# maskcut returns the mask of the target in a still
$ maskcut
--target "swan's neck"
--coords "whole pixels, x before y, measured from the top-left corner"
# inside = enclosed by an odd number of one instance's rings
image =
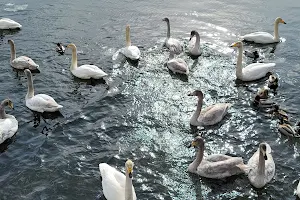
[[[242,46],[238,48],[238,56],[237,61],[236,72],[236,76],[238,79],[242,79],[243,74],[242,73],[242,62],[243,50],[243,46]]]
[[[132,178],[130,178],[128,173],[126,170],[125,190],[125,200],[133,200],[132,184]]]
[[[169,55],[169,60],[173,59],[175,56],[173,52],[171,51]]]
[[[31,75],[27,77],[28,83],[28,91],[26,97],[26,99],[31,98],[34,96],[34,92],[33,83],[32,76]]]
[[[274,29],[274,40],[278,41],[279,40],[279,36],[278,29],[279,23],[275,22]]]
[[[171,22],[167,21],[167,38],[170,38],[170,23]]]
[[[199,49],[200,45],[200,36],[198,32],[195,33],[196,40],[195,44],[194,49]]]
[[[10,42],[11,56],[11,61],[10,59],[11,63],[15,58],[16,60],[16,54],[15,47],[14,43]]]
[[[192,117],[193,122],[194,121],[198,121],[197,120],[201,112],[203,101],[203,99],[198,97],[198,101],[197,108]]]
[[[129,46],[131,46],[130,32],[129,28],[127,28],[126,31],[126,44],[127,48]]]
[[[259,157],[258,170],[258,175],[262,177],[264,177],[265,173],[265,160],[262,152],[260,151]]]
[[[72,50],[72,58],[71,65],[70,69],[71,71],[76,69],[77,67],[77,51],[74,47]]]
[[[5,111],[5,106],[1,104],[0,107],[0,119],[4,119],[8,117]]]
[[[195,173],[197,170],[197,168],[200,164],[203,158],[204,150],[204,144],[202,144],[199,148],[198,152],[196,153],[196,157],[194,161],[190,164],[188,170],[191,172]]]

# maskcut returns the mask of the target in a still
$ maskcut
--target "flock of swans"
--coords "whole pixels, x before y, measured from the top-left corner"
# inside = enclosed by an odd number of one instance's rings
[[[196,136],[189,146],[198,149],[195,160],[188,167],[188,171],[204,177],[215,179],[219,179],[243,173],[247,175],[250,182],[255,188],[262,188],[274,177],[275,171],[275,164],[272,157],[270,145],[264,142],[259,144],[258,149],[245,165],[242,157],[236,157],[220,154],[215,154],[204,157],[204,139],[200,136]],[[40,68],[32,59],[26,56],[16,56],[16,48],[13,40],[8,40],[11,52],[10,66],[19,70],[23,70],[28,82],[28,89],[25,99],[25,103],[28,108],[37,112],[54,112],[64,107],[59,104],[50,96],[46,94],[35,94],[33,84],[32,73],[39,72]],[[100,163],[99,167],[102,178],[103,193],[107,200],[137,200],[136,194],[132,183],[134,162],[127,160],[125,164],[125,175],[119,171],[105,163]],[[238,49],[238,55],[236,67],[236,78],[242,81],[254,81],[267,76],[275,67],[276,63],[253,63],[244,67],[242,65],[243,54],[250,57],[256,58],[259,56],[257,52],[243,52],[243,41],[237,41],[230,46]],[[202,109],[204,94],[199,89],[187,95],[190,96],[196,96],[198,100],[197,108],[190,120],[191,126],[207,126],[217,124],[223,119],[231,105],[228,103],[220,103],[212,105]],[[173,72],[188,75],[189,71],[187,63],[182,59],[175,56],[184,52],[184,48],[179,40],[171,37],[170,30],[170,20],[167,18],[162,19],[167,23],[167,37],[164,45],[170,52],[169,59],[166,66]],[[77,52],[75,44],[70,44],[66,47],[72,50],[72,58],[70,68],[71,73],[75,76],[81,79],[105,79],[109,75],[95,65],[84,64],[78,67],[77,60]],[[13,136],[18,131],[18,120],[13,116],[5,113],[5,107],[7,106],[13,110],[13,104],[10,99],[6,99],[1,102],[0,109],[0,143]],[[275,19],[274,36],[266,32],[258,32],[252,33],[242,36],[242,40],[264,44],[280,42],[278,31],[278,23],[287,24],[279,17]],[[258,92],[254,100],[253,104],[259,106],[269,105],[263,101],[267,98],[269,89],[277,90],[278,85],[278,81],[275,75],[271,74],[268,80],[268,86]],[[126,27],[126,47],[119,51],[132,61],[138,61],[141,54],[139,48],[131,44],[130,35],[130,28],[128,24]],[[200,37],[198,31],[192,30],[190,36],[190,40],[188,46],[188,52],[193,59],[201,56],[200,41]],[[272,113],[281,117],[283,122],[279,127],[282,131],[295,132],[294,128],[289,125],[287,116],[276,104]],[[4,18],[0,20],[0,29],[13,29],[22,27],[20,24],[10,19]],[[60,43],[58,43],[56,49],[58,53],[64,54],[66,48]],[[297,193],[300,198],[300,185],[299,183]]]

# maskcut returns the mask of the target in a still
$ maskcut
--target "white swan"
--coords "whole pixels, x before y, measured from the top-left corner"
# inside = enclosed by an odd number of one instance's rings
[[[15,21],[8,18],[3,18],[1,19],[0,20],[0,29],[18,29],[19,27],[19,30],[22,26],[22,25],[16,22]]]
[[[18,128],[18,122],[14,116],[5,113],[5,106],[7,106],[13,109],[13,104],[11,100],[7,99],[6,99],[2,101],[0,107],[0,144],[4,142],[6,139],[10,138],[17,132]]]
[[[97,79],[101,79],[109,75],[106,74],[106,73],[96,66],[94,65],[87,65],[89,64],[82,65],[78,67],[77,64],[77,50],[75,44],[70,44],[66,47],[72,49],[72,59],[70,69],[71,73],[75,76],[81,79],[92,79],[90,78]]]
[[[220,103],[209,106],[202,110],[203,99],[204,97],[202,91],[198,90],[197,90],[187,96],[196,96],[198,97],[198,101],[197,108],[192,117],[190,120],[190,124],[194,126],[198,126],[213,125],[219,122],[223,119],[231,105],[230,103]]]
[[[27,69],[29,69],[33,71],[39,72],[39,65],[38,65],[30,58],[26,56],[22,56],[16,57],[16,53],[14,41],[12,40],[8,40],[8,42],[10,45],[11,55],[10,64],[13,68],[22,70]]]
[[[271,147],[266,142],[259,144],[259,148],[249,160],[247,164],[248,165],[239,165],[239,166],[248,176],[248,178],[250,182],[253,186],[257,188],[261,188],[265,186],[274,177],[275,171],[275,164],[272,157],[271,152]]]
[[[170,22],[168,18],[164,18],[163,21],[167,22],[167,37],[165,41],[165,45],[169,50],[174,52],[176,54],[180,54],[183,50],[183,48],[179,40],[175,39],[170,37]]]
[[[297,195],[300,199],[300,181],[299,181],[296,192]]]
[[[132,184],[132,176],[134,163],[130,160],[127,160],[125,164],[125,175],[114,168],[105,163],[100,163],[99,166],[100,172],[102,179],[102,183],[103,193],[106,199],[109,200],[136,200],[136,197],[135,190]]]
[[[236,67],[236,77],[241,80],[244,81],[253,81],[264,77],[277,65],[274,63],[253,63],[243,68],[242,67],[243,46],[242,42],[239,41],[232,44],[231,47],[237,47],[238,49],[238,57]]]
[[[264,44],[275,43],[280,41],[278,31],[278,27],[279,23],[287,24],[286,23],[286,22],[279,17],[278,16],[275,20],[274,29],[274,36],[269,33],[265,32],[256,32],[248,34],[245,35],[240,38],[244,39],[246,41],[250,41],[252,42]]]
[[[198,174],[199,175],[203,177],[216,179],[220,179],[242,173],[244,172],[236,165],[243,165],[243,159],[240,157],[233,157],[221,154],[216,154],[210,155],[203,159],[204,147],[204,139],[199,136],[197,136],[193,141],[189,147],[193,147],[198,148],[198,152],[196,154],[196,159],[189,165],[188,170],[189,172]]]
[[[192,31],[191,31],[189,44],[188,46],[189,54],[193,56],[199,56],[201,55],[200,44],[200,36],[198,32],[194,30]]]
[[[27,76],[28,84],[28,91],[25,98],[26,104],[27,107],[32,110],[35,111],[42,113],[45,112],[53,112],[57,111],[64,106],[59,105],[51,96],[44,94],[40,94],[34,95],[34,91],[33,84],[32,75],[30,71],[31,70],[25,69],[25,75]]]
[[[189,69],[187,64],[183,59],[179,58],[174,58],[174,52],[172,51],[170,51],[169,59],[167,63],[167,67],[174,73],[186,74],[187,76],[189,73]]]
[[[139,48],[136,46],[131,45],[130,32],[130,27],[128,24],[126,27],[126,47],[121,50],[121,53],[125,55],[125,57],[126,57],[134,61],[139,60],[140,58],[141,53],[140,52]]]

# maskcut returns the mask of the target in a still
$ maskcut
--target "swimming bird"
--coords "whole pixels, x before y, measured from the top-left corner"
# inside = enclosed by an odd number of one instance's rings
[[[126,27],[126,47],[121,50],[121,52],[125,57],[131,59],[129,60],[136,61],[140,59],[140,57],[141,53],[138,47],[133,45],[131,45],[130,32],[130,27],[128,24]]]
[[[183,48],[179,40],[175,39],[170,37],[170,22],[168,18],[164,18],[163,21],[165,21],[167,24],[167,37],[165,41],[165,46],[171,51],[172,51],[176,54],[180,54],[183,50]]]
[[[66,47],[72,49],[72,59],[70,69],[71,73],[75,76],[81,79],[101,79],[107,76],[108,76],[108,74],[101,70],[101,69],[94,65],[85,64],[78,67],[77,64],[77,49],[75,45],[76,44],[70,44]]]
[[[2,144],[6,139],[10,138],[17,132],[18,128],[18,122],[14,116],[12,115],[6,114],[5,110],[5,106],[7,106],[12,109],[13,109],[13,103],[10,99],[6,99],[2,101],[0,105],[0,144]]]
[[[271,181],[274,176],[275,172],[275,165],[271,152],[272,151],[270,145],[265,142],[261,143],[260,142],[258,149],[254,154],[249,160],[247,164],[248,165],[238,165],[248,176],[248,178],[250,182],[253,186],[257,188],[261,188]]]
[[[172,51],[170,51],[169,59],[167,63],[167,65],[168,69],[169,69],[174,73],[184,74],[188,75],[189,73],[189,69],[187,64],[183,59],[179,58],[175,58],[174,56],[174,52]]]
[[[278,118],[280,122],[285,123],[287,123],[289,120],[288,114],[277,105],[273,105],[273,108],[269,111],[272,115],[277,117]]]
[[[45,112],[55,112],[64,106],[58,104],[52,97],[46,94],[40,94],[34,95],[34,90],[32,76],[32,75],[30,71],[31,70],[25,69],[25,74],[27,77],[28,86],[28,90],[25,98],[26,104],[27,107],[32,110],[38,112],[42,113]]]
[[[203,177],[215,179],[220,179],[243,173],[243,171],[236,165],[243,165],[243,159],[240,157],[233,157],[221,154],[216,154],[210,155],[205,158],[203,158],[204,150],[204,141],[202,137],[198,136],[192,141],[192,142],[189,147],[194,147],[198,149],[198,151],[196,154],[196,158],[188,167],[188,171],[192,173],[195,173]]]
[[[276,64],[274,63],[253,63],[243,68],[242,67],[242,62],[243,46],[242,42],[239,41],[232,44],[231,47],[237,47],[238,49],[238,57],[236,67],[236,77],[241,80],[244,81],[253,81],[264,77],[274,68]]]
[[[268,96],[268,90],[265,88],[261,88],[256,95],[252,103],[254,106],[264,108],[269,108],[275,105],[276,104],[272,101],[267,100]]]
[[[276,91],[276,90],[278,87],[278,78],[273,74],[271,74],[268,79],[267,83],[269,88],[272,89],[274,90],[272,91]]]
[[[240,38],[244,39],[246,41],[250,41],[252,42],[264,44],[275,43],[280,41],[278,31],[278,27],[279,23],[286,24],[286,23],[282,18],[278,17],[275,19],[274,30],[274,36],[269,33],[265,32],[256,32],[248,34],[245,35]]]
[[[16,53],[14,41],[12,40],[8,40],[8,42],[10,45],[11,55],[10,64],[13,68],[21,70],[28,69],[29,69],[36,72],[40,72],[39,67],[32,59],[26,56],[22,56],[16,57]]]
[[[281,124],[279,124],[278,129],[279,132],[289,137],[295,137],[299,138],[300,136],[300,131],[299,126],[295,127],[295,128],[290,125],[290,124],[284,122]]]
[[[22,25],[15,21],[8,18],[4,18],[0,19],[0,29],[19,29],[23,26]]]
[[[189,43],[188,47],[189,53],[192,56],[197,57],[201,55],[200,44],[200,36],[198,32],[194,30],[192,31],[191,31]]]
[[[245,56],[252,58],[255,60],[258,58],[259,58],[259,54],[257,50],[256,52],[256,50],[252,52],[248,51],[245,50],[244,53]]]
[[[196,96],[198,97],[198,101],[197,108],[192,117],[190,120],[190,124],[194,126],[204,126],[217,124],[219,122],[223,119],[231,105],[230,103],[218,103],[207,107],[202,110],[202,108],[203,100],[204,96],[201,90],[196,90],[192,93],[188,94],[188,96]]]
[[[106,163],[101,163],[99,164],[99,168],[102,179],[102,183],[103,193],[106,199],[109,200],[137,200],[135,190],[132,184],[133,172],[133,168],[134,164],[131,160],[127,160],[125,164],[125,175],[119,171],[112,167]]]
[[[65,52],[65,48],[61,43],[57,43],[56,50],[56,52],[60,53],[62,56]]]

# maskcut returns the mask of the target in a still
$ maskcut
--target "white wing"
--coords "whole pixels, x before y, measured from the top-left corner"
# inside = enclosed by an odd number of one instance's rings
[[[171,51],[172,51],[176,54],[180,54],[183,50],[182,46],[179,40],[172,38],[168,38],[170,39],[167,39],[165,44],[167,48]]]
[[[188,66],[186,62],[182,59],[178,58],[176,59],[172,59],[167,62],[167,65],[169,69],[175,73],[188,74],[189,72]]]
[[[18,57],[11,62],[11,64],[14,68],[21,69],[29,69],[33,70],[39,68],[39,65],[38,65],[30,58],[26,56],[21,56],[19,57]]]
[[[272,69],[277,65],[274,63],[254,63],[247,66],[242,69],[243,77],[243,81],[250,81],[259,79],[265,77],[267,73],[272,71]]]
[[[125,198],[125,182],[126,178],[125,175],[120,172],[114,168],[105,163],[100,163],[99,166],[100,172],[102,179],[102,186],[104,195],[107,200],[124,200]],[[136,200],[136,196],[135,192],[134,187],[132,187],[133,191],[133,199]]]
[[[10,117],[5,119],[0,119],[0,144],[4,142],[6,139],[10,138],[17,132],[18,128],[18,122],[15,118],[15,117],[11,115],[7,115]]]
[[[64,106],[59,105],[51,96],[44,94],[38,94],[32,97],[33,98],[26,99],[26,106],[32,110],[39,112],[54,112],[63,107]]]
[[[241,37],[243,39],[247,41],[252,41],[256,43],[260,43],[264,44],[277,42],[279,42],[274,40],[274,36],[269,33],[265,32],[255,32],[253,33],[247,34]]]
[[[99,68],[97,66],[93,65],[82,65],[71,71],[73,75],[79,78],[84,79],[88,79],[92,78],[96,79],[100,79],[106,76],[107,76],[107,74]]]
[[[223,119],[227,112],[227,111],[231,105],[230,103],[220,103],[209,106],[203,110],[203,112],[202,110],[198,119],[198,121],[200,121],[205,125],[213,125],[219,122]]]
[[[141,54],[139,48],[135,46],[127,46],[129,47],[125,47],[122,52],[126,57],[131,59],[132,60],[137,60],[139,59]]]
[[[21,24],[18,23],[13,20],[12,20],[8,18],[3,18],[1,19],[0,20],[0,29],[11,29],[20,28],[22,27]]]

